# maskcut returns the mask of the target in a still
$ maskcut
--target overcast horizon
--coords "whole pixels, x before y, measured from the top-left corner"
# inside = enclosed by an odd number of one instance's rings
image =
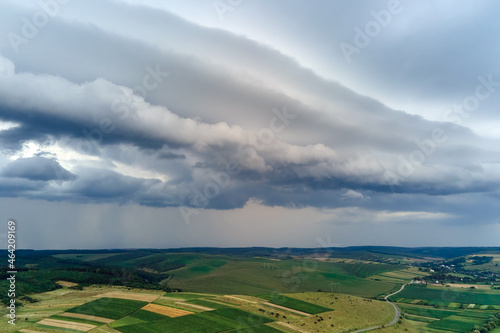
[[[17,220],[18,247],[33,249],[78,249],[220,247],[340,247],[366,245],[419,247],[432,246],[500,246],[500,111],[500,63],[498,2],[409,1],[314,1],[216,0],[212,1],[98,0],[0,1],[0,210],[3,221]],[[6,225],[0,240],[5,245]]]

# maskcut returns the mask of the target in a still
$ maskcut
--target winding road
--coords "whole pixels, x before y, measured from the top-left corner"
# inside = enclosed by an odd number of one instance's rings
[[[369,328],[358,330],[351,333],[356,333],[363,332],[384,327],[392,325],[396,323],[399,318],[400,314],[399,310],[395,304],[389,301],[389,297],[390,297],[402,291],[406,285],[407,284],[403,284],[399,290],[391,294],[384,297],[385,301],[392,305],[394,307],[396,314],[395,313],[395,318],[390,323]]]

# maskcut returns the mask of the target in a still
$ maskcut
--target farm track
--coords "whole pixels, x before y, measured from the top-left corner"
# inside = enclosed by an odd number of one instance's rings
[[[280,309],[297,314],[305,316],[311,316],[311,314],[297,310],[274,304],[273,303],[265,302],[266,303],[262,303],[262,304],[276,308]]]
[[[176,301],[183,302],[187,300],[182,298],[166,297],[159,297],[159,299],[163,299],[171,301]]]
[[[84,304],[84,303],[79,302],[81,303],[72,303],[56,304],[52,305],[53,306],[76,306]],[[46,308],[51,307],[51,305],[31,305],[27,305],[24,307],[31,308]]]
[[[253,301],[246,299],[234,296],[228,295],[224,295],[224,297],[226,297],[240,301],[241,301],[249,303],[258,304],[258,302]]]
[[[211,311],[215,310],[215,309],[207,307],[194,304],[187,303],[183,302],[175,302],[176,305],[184,306],[193,308],[195,309],[207,311]]]

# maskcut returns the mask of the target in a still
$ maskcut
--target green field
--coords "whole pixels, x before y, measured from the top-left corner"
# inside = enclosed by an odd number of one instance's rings
[[[136,318],[128,316],[121,318],[109,324],[110,327],[113,328],[117,329],[120,327],[138,324],[143,324],[148,322],[137,318]]]
[[[420,299],[429,301],[431,304],[435,304],[441,306],[447,306],[451,303],[455,303],[491,305],[496,305],[500,304],[500,294],[492,294],[479,290],[473,290],[461,291],[449,288],[435,288],[423,286],[417,286],[409,285],[404,290],[390,299],[397,299],[402,297],[408,299]]]
[[[399,307],[405,312],[412,315],[442,319],[450,316],[459,315],[467,317],[476,318],[480,318],[487,319],[496,312],[490,311],[462,310],[452,310],[436,309],[431,307],[419,306],[414,306],[404,305]]]
[[[484,319],[474,318],[470,317],[466,317],[455,315],[457,316],[451,316],[429,324],[428,327],[433,329],[437,329],[453,331],[458,332],[466,332],[471,330],[477,325],[481,326],[487,321]]]
[[[127,315],[140,308],[144,306],[149,303],[146,302],[131,300],[104,297],[68,310],[67,312],[84,314],[102,317],[112,319],[118,319]]]
[[[431,323],[435,321],[436,321],[436,319],[424,317],[415,316],[411,315],[407,315],[404,317],[410,320],[422,322],[427,323]]]
[[[278,295],[274,296],[262,296],[262,298],[268,299],[270,303],[286,307],[292,309],[311,314],[316,314],[328,311],[331,311],[331,309],[321,306],[282,295]]]
[[[145,321],[150,321],[166,319],[167,318],[163,315],[159,314],[149,311],[140,309],[130,314],[129,317],[130,317],[138,319]]]
[[[162,320],[141,324],[118,327],[117,330],[126,333],[151,333],[164,332],[193,333],[214,333],[222,331],[226,331],[233,329],[232,325],[214,321],[194,315],[190,315],[188,316],[180,317]]]
[[[406,319],[428,323],[427,327],[430,329],[457,332],[468,332],[476,326],[482,327],[488,320],[497,313],[493,311],[475,310],[465,310],[455,309],[453,310],[437,309],[430,307],[411,305],[405,305],[401,307]]]
[[[120,331],[125,333],[146,332],[177,332],[181,333],[214,332],[233,330],[238,330],[253,327],[258,327],[262,331],[275,332],[262,326],[263,324],[271,322],[273,320],[259,315],[234,308],[227,308],[218,310],[189,315],[181,317],[156,320],[152,320],[145,323],[136,324],[131,321],[131,325],[125,326],[121,325],[115,328]]]
[[[225,308],[213,311],[209,311],[198,314],[199,316],[203,315],[207,318],[214,319],[218,319],[229,320],[236,323],[237,327],[243,327],[259,325],[267,323],[274,321],[263,316],[245,311],[235,308]]]

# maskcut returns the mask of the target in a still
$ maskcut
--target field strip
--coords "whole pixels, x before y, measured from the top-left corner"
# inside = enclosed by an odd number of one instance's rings
[[[145,294],[128,293],[124,292],[107,292],[109,293],[101,294],[94,297],[101,298],[106,297],[133,300],[152,302],[160,297],[159,295]]]
[[[71,287],[79,285],[76,283],[65,281],[59,280],[61,281],[56,281],[56,283],[64,287]]]
[[[193,314],[193,312],[183,310],[175,308],[165,306],[156,304],[148,304],[141,309],[145,310],[163,315],[170,317],[178,317]]]
[[[228,306],[232,306],[235,304],[231,303],[230,303],[214,299],[206,299],[207,302],[216,303],[222,305]]]
[[[84,319],[96,321],[104,323],[110,323],[114,321],[113,319],[109,319],[107,318],[89,315],[74,313],[64,312],[57,315],[68,317]]]
[[[56,327],[71,329],[82,331],[86,332],[87,331],[91,330],[97,327],[97,326],[89,324],[80,323],[61,320],[51,319],[47,318],[42,320],[36,323],[38,324]]]
[[[460,284],[450,283],[446,285],[449,285],[450,287],[457,288],[464,288],[464,289],[473,287],[476,289],[482,289],[489,290],[491,289],[490,285],[484,285],[466,284]]]
[[[409,316],[421,318],[436,320],[441,320],[438,318],[428,317],[424,316],[416,315],[409,314]]]
[[[42,333],[44,332],[38,331],[37,331],[29,329],[22,329],[20,330],[19,331],[19,332],[28,333]]]
[[[184,302],[175,302],[175,304],[183,306],[191,307],[197,309],[206,311],[210,311],[215,310],[215,309],[199,305],[186,303]]]
[[[66,304],[53,304],[52,307],[67,306],[76,306],[84,304],[85,303],[68,303]],[[24,307],[37,308],[44,308],[51,307],[51,305],[27,305]]]
[[[224,295],[224,297],[232,298],[233,299],[246,302],[249,303],[258,304],[258,302],[253,301],[246,299],[234,296],[228,295]]]
[[[162,296],[164,297],[160,297],[159,299],[163,299],[173,301],[186,301],[186,299],[181,298],[177,298],[166,296]]]
[[[307,313],[297,310],[285,307],[271,303],[267,302],[264,303],[264,305],[266,305],[277,308],[288,311],[294,313],[306,316],[311,316],[311,314]]]
[[[296,331],[302,333],[311,333],[308,331],[306,331],[299,328],[291,324],[279,321],[276,322],[276,323],[283,326]]]

